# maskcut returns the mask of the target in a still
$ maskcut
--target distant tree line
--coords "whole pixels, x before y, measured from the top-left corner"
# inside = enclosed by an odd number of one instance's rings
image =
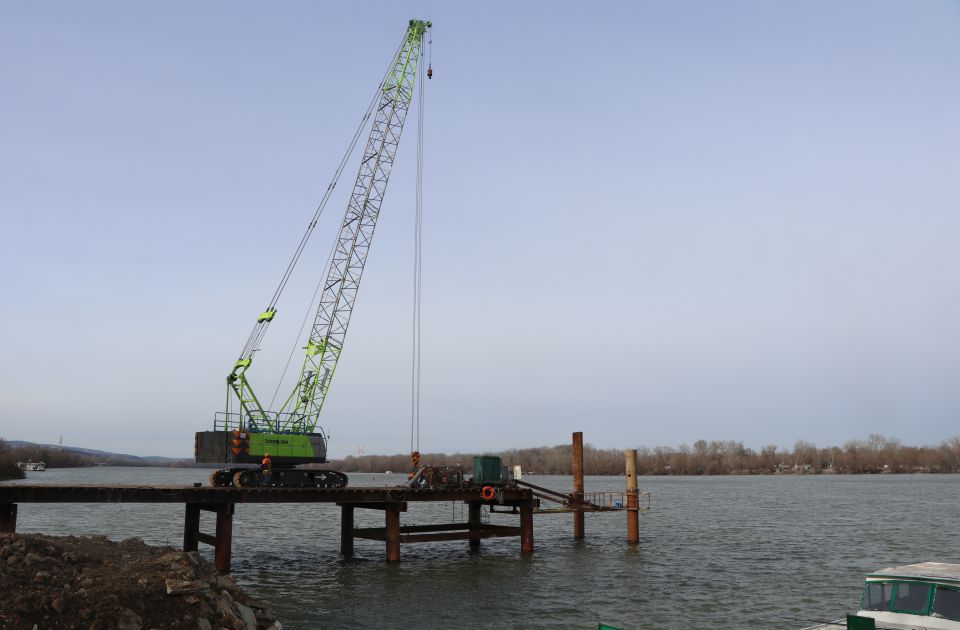
[[[19,469],[15,461],[10,456],[10,446],[4,439],[0,438],[0,481],[12,479],[21,479],[25,477],[24,472]]]
[[[60,447],[39,445],[29,445],[13,446],[0,437],[0,467],[5,470],[9,467],[17,469],[16,463],[29,461],[38,462],[43,461],[48,468],[65,468],[88,467],[100,465],[123,466],[178,466],[181,460],[175,460],[159,462],[146,461],[142,459],[111,454],[99,455],[87,454]],[[0,472],[0,479],[8,478],[22,478],[23,474],[13,477],[3,477]]]
[[[642,474],[684,474],[691,475],[799,473],[827,474],[832,473],[858,474],[923,472],[928,473],[947,473],[960,472],[960,436],[953,437],[936,446],[903,446],[899,439],[873,434],[865,440],[849,440],[841,447],[834,446],[822,448],[803,440],[798,440],[791,450],[780,451],[776,445],[768,445],[757,451],[743,446],[742,442],[728,441],[698,441],[691,446],[644,448],[638,449],[638,468]]]
[[[933,446],[903,446],[899,439],[872,434],[865,440],[851,440],[841,446],[819,448],[810,442],[798,440],[791,449],[780,450],[776,445],[763,446],[759,451],[746,447],[739,441],[697,441],[693,445],[638,447],[638,474],[647,475],[789,474],[948,473],[960,472],[960,435]],[[33,445],[13,447],[0,437],[0,479],[23,478],[15,463],[21,461],[44,461],[48,467],[83,467],[101,465],[203,467],[188,460],[153,462],[116,455],[94,456],[56,447]],[[570,475],[572,466],[572,445],[558,445],[484,453],[500,456],[506,466],[520,464],[526,474],[547,474]],[[352,456],[332,461],[325,466],[348,472],[403,472],[411,469],[409,454]],[[624,451],[620,449],[599,449],[587,444],[584,448],[584,470],[587,475],[622,475],[624,471]],[[428,453],[421,456],[422,464],[438,466],[461,466],[470,471],[475,453]]]
[[[841,446],[819,448],[810,442],[798,440],[791,449],[780,450],[776,445],[765,446],[758,451],[744,446],[742,442],[700,440],[691,445],[683,444],[677,447],[637,447],[639,474],[652,475],[785,474],[951,473],[960,472],[960,435],[933,446],[903,446],[899,439],[872,434],[865,440],[850,440]],[[505,465],[520,464],[526,474],[572,474],[572,445],[516,449],[487,454],[499,455]],[[409,454],[352,456],[330,462],[329,466],[345,472],[407,472],[411,467]],[[625,466],[624,450],[619,449],[598,449],[588,444],[584,448],[584,470],[587,475],[623,475]],[[453,454],[431,453],[422,455],[421,463],[438,466],[452,466],[460,464],[470,471],[475,454]]]

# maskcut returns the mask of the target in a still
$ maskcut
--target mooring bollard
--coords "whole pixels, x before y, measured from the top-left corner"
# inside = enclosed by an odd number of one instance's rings
[[[628,544],[637,544],[639,541],[639,516],[638,493],[637,466],[637,459],[636,450],[629,449],[625,451],[626,477],[627,527],[627,540]]]

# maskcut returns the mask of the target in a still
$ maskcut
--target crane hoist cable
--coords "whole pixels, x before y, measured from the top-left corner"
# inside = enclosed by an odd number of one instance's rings
[[[420,75],[418,101],[416,200],[415,207],[414,239],[413,290],[412,339],[411,391],[411,460],[415,470],[419,462],[420,434],[421,368],[421,315],[422,293],[422,213],[423,191],[423,136],[425,100],[424,96],[423,66],[422,62],[419,67]]]
[[[269,407],[273,407],[296,351],[302,342],[303,332],[313,312],[315,304],[325,278],[322,275],[317,281],[314,292],[309,305],[302,321],[301,326],[295,338],[283,370],[279,379],[273,395],[271,399]],[[333,255],[332,248],[323,267],[328,268]]]
[[[431,80],[433,75],[432,62],[432,28],[429,28],[427,33],[428,37],[428,61],[427,78]]]
[[[423,184],[423,123],[425,106],[423,72],[423,62],[424,52],[421,48],[421,61],[419,69],[418,122],[416,200],[414,236],[414,246],[412,342],[411,389],[411,478],[416,475],[420,465],[420,414],[421,392],[421,338],[422,274],[422,220]],[[426,77],[432,80],[432,28],[427,28],[428,44],[428,60]]]

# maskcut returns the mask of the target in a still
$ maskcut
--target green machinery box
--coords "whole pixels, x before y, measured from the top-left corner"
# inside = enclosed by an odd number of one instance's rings
[[[495,484],[503,482],[502,473],[502,467],[501,458],[496,456],[479,456],[474,458],[473,463],[473,480],[474,484],[483,485],[493,483]]]
[[[199,463],[259,464],[266,453],[270,453],[273,464],[283,464],[326,463],[326,438],[323,434],[309,433],[303,434],[237,431],[204,431],[195,433],[195,460]]]

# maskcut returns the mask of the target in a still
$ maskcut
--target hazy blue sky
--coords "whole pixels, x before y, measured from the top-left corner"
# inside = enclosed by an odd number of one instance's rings
[[[426,86],[422,450],[470,451],[564,443],[575,429],[597,447],[675,445],[703,438],[789,446],[799,437],[825,446],[879,432],[918,445],[960,434],[960,3],[944,1],[456,2],[36,2],[0,1],[0,281],[4,320],[0,369],[0,436],[131,452],[190,457],[194,431],[209,429],[226,396],[224,378],[285,265],[410,17],[432,19],[434,79]],[[346,345],[321,424],[332,434],[331,454],[403,452],[409,447],[409,363],[415,127],[407,126]],[[350,167],[290,288],[250,378],[270,398],[309,302],[357,169]]]

